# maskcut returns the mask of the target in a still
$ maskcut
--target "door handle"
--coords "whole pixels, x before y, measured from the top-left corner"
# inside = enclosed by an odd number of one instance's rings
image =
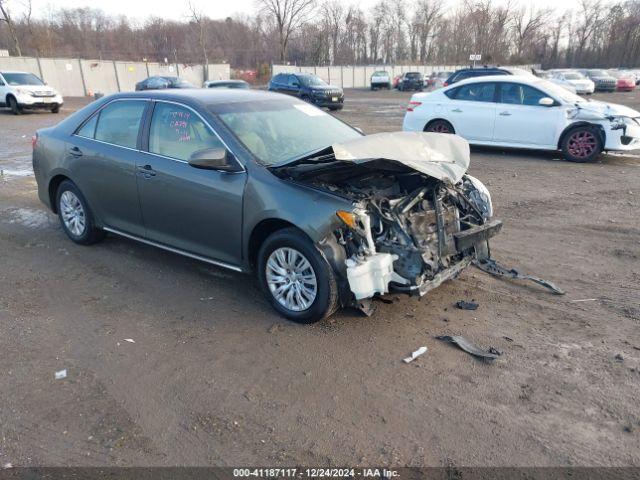
[[[138,167],[139,172],[143,174],[145,178],[149,178],[155,176],[156,174],[155,169],[154,171],[150,164],[146,164],[146,165]]]
[[[510,114],[508,111],[504,111],[500,113],[499,114],[499,115],[504,116],[511,116],[511,112]]]
[[[76,146],[73,146],[69,148],[69,154],[70,154],[75,157],[79,157],[83,155],[83,154],[80,148]]]
[[[462,113],[462,110],[458,108],[456,108],[451,111],[457,113]]]

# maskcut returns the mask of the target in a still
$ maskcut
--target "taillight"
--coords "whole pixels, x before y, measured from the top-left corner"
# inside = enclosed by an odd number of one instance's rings
[[[407,111],[411,112],[414,111],[415,108],[419,107],[422,103],[423,102],[414,101],[410,101],[407,107]]]
[[[33,135],[31,140],[32,144],[32,149],[36,150],[35,149],[37,145],[38,137],[37,133]]]

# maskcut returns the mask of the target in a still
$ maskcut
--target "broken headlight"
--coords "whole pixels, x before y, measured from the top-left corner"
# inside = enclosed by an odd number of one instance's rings
[[[630,117],[620,116],[615,117],[610,117],[611,125],[611,129],[614,130],[624,129],[627,125],[638,126],[638,122],[634,119]]]
[[[466,179],[471,183],[474,188],[469,192],[469,199],[482,214],[483,218],[486,220],[493,216],[493,207],[490,192],[482,182],[476,178],[470,175],[466,175]]]

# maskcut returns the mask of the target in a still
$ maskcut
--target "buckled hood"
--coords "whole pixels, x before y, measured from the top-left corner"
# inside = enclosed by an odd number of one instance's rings
[[[368,135],[345,142],[332,145],[334,156],[338,160],[359,162],[380,159],[397,162],[442,181],[449,182],[455,184],[459,182],[469,167],[470,159],[470,150],[468,142],[461,137],[453,135],[425,132],[392,132]]]

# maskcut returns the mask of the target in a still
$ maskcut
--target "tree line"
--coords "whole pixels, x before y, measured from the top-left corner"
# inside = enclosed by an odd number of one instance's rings
[[[640,0],[582,0],[572,9],[551,9],[536,7],[535,2],[514,0],[498,5],[490,0],[461,0],[453,3],[442,0],[412,0],[380,1],[365,11],[358,4],[335,0],[256,0],[253,12],[223,19],[210,18],[191,4],[186,5],[180,19],[151,17],[138,23],[123,15],[115,16],[93,8],[51,8],[35,16],[29,0],[0,0],[0,49],[7,49],[14,55],[125,60],[140,60],[192,64],[212,62],[228,62],[235,68],[266,68],[269,64],[286,62],[302,65],[425,64],[466,64],[471,53],[482,54],[482,63],[499,64],[538,63],[546,67],[582,66],[587,67],[640,67]]]

